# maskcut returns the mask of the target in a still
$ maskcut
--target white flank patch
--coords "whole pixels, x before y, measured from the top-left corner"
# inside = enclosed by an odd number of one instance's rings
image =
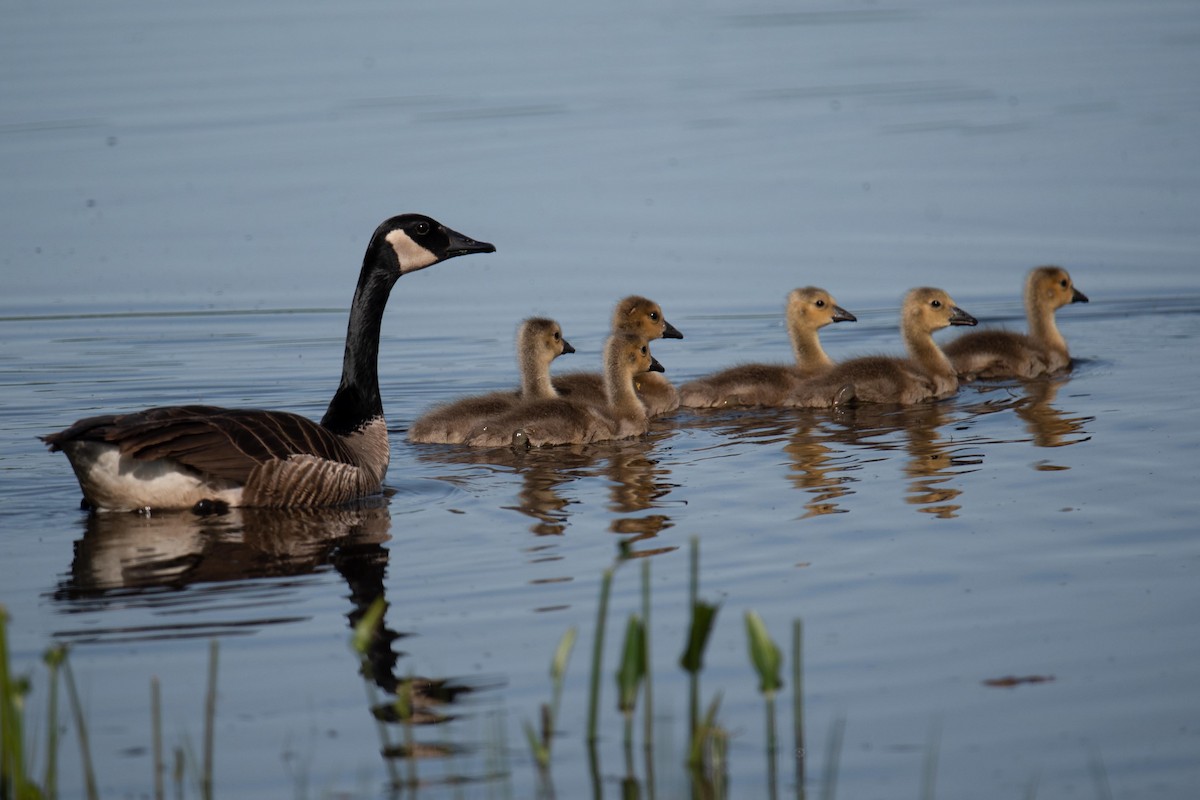
[[[390,243],[397,255],[400,267],[401,275],[419,270],[437,263],[438,259],[432,252],[417,243],[401,228],[388,233],[385,239]]]
[[[121,455],[115,445],[88,442],[72,442],[63,447],[88,501],[101,511],[123,511],[149,509],[188,509],[201,500],[216,500],[231,506],[241,505],[242,487],[230,481],[205,480],[193,472],[172,461],[144,461]]]

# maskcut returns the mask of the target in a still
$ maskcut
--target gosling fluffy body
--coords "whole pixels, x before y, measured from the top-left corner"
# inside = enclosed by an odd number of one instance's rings
[[[922,287],[908,291],[901,308],[901,332],[909,357],[871,356],[856,358],[837,365],[817,377],[805,381],[790,399],[789,404],[799,407],[829,407],[853,401],[907,405],[953,395],[958,389],[958,377],[950,362],[932,338],[933,332],[951,325],[976,325],[976,319],[958,307],[947,293],[941,289]]]
[[[564,397],[536,400],[521,404],[504,413],[479,425],[465,440],[469,445],[491,447],[518,444],[531,447],[586,443],[639,436],[647,431],[649,423],[645,408],[634,387],[634,378],[642,373],[664,369],[650,353],[646,339],[638,335],[618,333],[609,336],[604,349],[605,403],[601,404]]]
[[[1088,297],[1076,288],[1067,270],[1056,266],[1041,266],[1033,269],[1027,275],[1024,291],[1024,303],[1029,330],[1028,334],[996,329],[976,331],[965,334],[948,343],[944,350],[957,372],[964,380],[983,379],[1031,378],[1061,370],[1069,366],[1071,361],[1067,344],[1056,323],[1056,310],[1068,304],[1088,301]]]
[[[633,295],[624,298],[616,304],[611,320],[611,332],[640,336],[649,341],[661,338],[683,339],[683,334],[667,321],[659,304],[643,296]],[[648,415],[652,417],[668,413],[680,407],[678,392],[668,379],[657,373],[643,373],[636,378],[635,390],[645,406]],[[554,385],[561,395],[576,401],[602,405],[607,402],[604,375],[596,372],[566,373],[553,379]]]
[[[436,443],[453,444],[462,443],[478,425],[507,411],[524,401],[556,398],[558,394],[551,381],[550,372],[551,362],[560,355],[574,353],[574,348],[563,338],[561,326],[552,319],[533,317],[523,321],[517,330],[516,351],[522,387],[516,391],[502,391],[467,397],[436,406],[416,420],[407,432],[410,441],[421,443]]]
[[[751,406],[769,407],[787,405],[803,379],[812,377],[833,368],[834,364],[820,343],[819,329],[834,322],[856,321],[856,317],[838,305],[826,290],[815,287],[803,287],[790,291],[786,305],[786,320],[795,360],[794,365],[753,363],[735,366],[683,384],[679,387],[680,405],[692,408]]]

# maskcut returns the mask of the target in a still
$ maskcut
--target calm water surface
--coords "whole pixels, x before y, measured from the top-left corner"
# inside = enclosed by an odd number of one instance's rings
[[[0,586],[16,668],[33,674],[32,716],[44,726],[44,648],[70,643],[104,797],[150,794],[149,681],[162,680],[166,745],[199,742],[208,641],[221,642],[216,774],[220,796],[380,796],[404,759],[383,757],[367,694],[381,701],[408,675],[430,679],[418,728],[420,796],[531,797],[539,786],[520,727],[551,694],[545,671],[561,634],[578,627],[552,764],[557,796],[618,795],[627,772],[611,679],[625,618],[639,607],[639,564],[651,564],[655,755],[631,766],[643,796],[683,797],[687,685],[677,663],[685,632],[689,541],[701,542],[701,596],[722,604],[702,679],[705,700],[722,691],[732,797],[768,796],[762,701],[746,653],[742,612],[755,609],[787,652],[793,619],[804,619],[805,783],[796,782],[789,652],[780,715],[779,794],[818,793],[831,730],[844,721],[837,786],[841,797],[915,796],[932,753],[939,797],[1192,797],[1200,781],[1200,546],[1194,530],[1199,466],[1200,174],[1200,7],[1165,2],[825,5],[459,3],[413,10],[371,2],[267,9],[223,2],[181,11],[150,4],[13,6],[0,33],[0,279]],[[1023,271],[1044,262],[1063,263],[1092,300],[1058,314],[1078,364],[1067,377],[968,387],[950,401],[898,411],[679,413],[640,441],[525,455],[407,444],[405,426],[435,400],[512,384],[511,334],[524,315],[554,315],[579,352],[558,363],[568,370],[594,366],[613,301],[633,291],[655,297],[687,338],[653,346],[675,381],[743,360],[786,360],[782,297],[794,285],[823,284],[860,320],[824,331],[834,358],[898,349],[894,308],[909,286],[939,284],[984,323],[1020,327]],[[385,318],[380,378],[394,436],[387,497],[359,508],[311,513],[87,517],[67,462],[34,438],[93,412],[188,402],[280,408],[320,417],[338,376],[347,305],[367,235],[386,215],[420,209],[500,249],[402,279]],[[598,583],[623,542],[639,558],[616,570],[606,652],[601,743],[594,772],[582,739]],[[347,645],[351,622],[382,593],[391,641],[373,651],[365,679]],[[61,778],[69,795],[83,785],[70,741]]]

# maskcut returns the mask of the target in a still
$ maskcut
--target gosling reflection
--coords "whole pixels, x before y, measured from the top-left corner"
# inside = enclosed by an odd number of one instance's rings
[[[793,486],[812,496],[804,505],[806,512],[801,519],[848,512],[836,502],[850,494],[852,479],[846,472],[852,468],[852,462],[847,456],[828,444],[815,419],[800,417],[796,431],[791,436],[784,449],[789,458],[788,476]]]
[[[669,435],[669,428],[660,426],[652,429],[646,438],[609,443],[602,451],[606,460],[605,475],[610,483],[610,511],[621,515],[610,522],[609,531],[626,538],[622,541],[627,548],[626,555],[631,558],[646,557],[668,553],[678,549],[677,545],[651,545],[659,534],[674,526],[670,516],[661,512],[671,491],[677,485],[670,482],[670,470],[653,454],[658,440]],[[654,510],[659,513],[643,513]]]
[[[941,431],[948,426],[943,404],[929,404],[924,406],[906,408],[901,416],[904,420],[909,458],[905,466],[905,474],[912,479],[905,500],[910,504],[920,506],[919,511],[944,519],[956,518],[962,506],[955,502],[963,491],[952,483],[960,475],[975,470],[964,467],[973,467],[983,462],[981,456],[964,450],[961,445],[943,437]]]
[[[1053,405],[1061,388],[1069,382],[1069,378],[1047,378],[1025,383],[1026,396],[1015,407],[1015,413],[1026,423],[1026,429],[1032,434],[1034,446],[1047,448],[1067,446],[1089,441],[1091,436],[1084,427],[1096,418],[1089,416],[1070,416]]]
[[[569,526],[570,508],[576,501],[566,498],[559,489],[595,469],[598,460],[594,445],[520,450],[504,447],[490,448],[436,447],[418,453],[419,460],[425,463],[448,465],[475,465],[500,468],[519,476],[521,481],[516,504],[502,507],[521,513],[532,520],[529,530],[537,536],[562,536]]]
[[[529,530],[537,536],[563,536],[569,527],[572,508],[579,502],[564,493],[564,488],[580,480],[600,476],[606,478],[610,485],[609,510],[617,515],[608,526],[612,533],[631,537],[628,543],[654,538],[674,524],[662,510],[676,484],[670,483],[670,471],[654,455],[657,443],[673,434],[669,423],[656,423],[648,435],[638,439],[591,443],[586,445],[526,449],[502,447],[484,449],[476,448],[438,447],[418,451],[418,459],[426,463],[499,467],[520,477],[521,484],[516,494],[516,504],[502,507],[521,513],[532,520]],[[674,545],[631,553],[640,557],[675,550]],[[539,558],[544,558],[543,547],[538,547]]]
[[[905,406],[874,406],[866,405],[843,409],[836,419],[836,429],[829,437],[843,444],[868,450],[872,454],[855,459],[857,466],[872,460],[885,460],[893,453],[905,452],[908,457],[901,469],[909,480],[904,502],[918,507],[917,511],[941,518],[955,518],[962,506],[954,501],[962,494],[962,489],[952,483],[967,467],[979,464],[982,458],[965,450],[962,443],[944,437],[942,432],[948,425],[947,404],[934,402]]]
[[[1092,437],[1085,427],[1096,418],[1089,416],[1072,416],[1054,406],[1060,390],[1072,380],[1067,374],[1033,379],[1018,383],[986,384],[973,384],[977,397],[984,398],[976,402],[964,403],[963,409],[969,413],[972,422],[977,418],[1003,411],[1011,411],[1022,421],[1029,436],[991,442],[1031,442],[1035,447],[1048,448],[1062,447],[1089,441]],[[1049,467],[1055,470],[1066,467]]]

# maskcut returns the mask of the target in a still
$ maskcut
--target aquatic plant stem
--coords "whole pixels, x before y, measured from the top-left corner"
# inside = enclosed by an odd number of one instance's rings
[[[76,727],[81,754],[86,794],[89,800],[98,800],[99,796],[90,751],[87,729],[69,659],[63,659],[63,672],[67,687],[69,700]]]
[[[803,620],[798,618],[793,621],[792,649],[793,673],[793,710],[794,756],[796,763],[797,800],[804,800],[806,793],[805,785],[806,777],[806,749],[804,733],[803,661]]]
[[[153,760],[153,772],[154,794],[155,800],[165,800],[165,788],[164,784],[165,766],[163,760],[161,712],[161,696],[159,679],[155,676],[151,678],[151,709]]]
[[[699,551],[699,538],[694,536],[690,540],[689,581],[689,609],[694,621],[698,595]],[[689,729],[695,737],[699,713],[699,670],[691,670],[689,676]]]
[[[218,663],[219,643],[214,638],[210,643],[209,657],[208,683],[205,704],[205,717],[203,763],[201,782],[202,797],[206,800],[212,800],[213,794],[213,776],[214,746],[216,703],[216,687]]]
[[[765,694],[766,741],[768,773],[768,796],[773,800],[777,797],[777,748],[775,722],[775,699],[774,692]]]
[[[920,797],[924,800],[933,800],[936,793],[936,779],[940,746],[941,728],[940,720],[936,719],[931,724],[922,773],[922,789]]]
[[[47,738],[47,760],[42,789],[42,795],[50,800],[57,798],[57,781],[58,765],[57,761],[59,728],[58,723],[59,673],[63,659],[66,657],[66,648],[62,645],[54,645],[45,652],[44,659],[49,671],[49,692],[47,718],[48,723]]]
[[[589,744],[594,744],[598,739],[597,728],[603,648],[608,603],[613,573],[613,569],[609,568],[602,573],[596,628],[594,639],[588,718],[588,729],[587,740]]]
[[[838,771],[845,726],[845,716],[839,716],[832,722],[826,746],[826,755],[823,772],[821,800],[835,800]]]
[[[652,639],[651,630],[651,619],[650,564],[649,560],[643,559],[641,572],[642,584],[642,615],[644,635],[644,685],[643,689],[644,699],[644,749],[652,749],[653,723],[653,700],[650,644]]]
[[[655,789],[653,762],[653,720],[654,714],[651,647],[652,636],[651,627],[651,590],[650,579],[651,567],[649,559],[643,559],[642,564],[642,611],[644,631],[644,734],[643,750],[645,758],[646,788],[649,799],[654,800],[656,794]]]
[[[6,798],[10,796],[19,797],[25,788],[23,742],[20,726],[20,718],[17,709],[16,694],[18,690],[11,677],[7,641],[7,624],[8,616],[5,607],[0,605],[0,795]]]

